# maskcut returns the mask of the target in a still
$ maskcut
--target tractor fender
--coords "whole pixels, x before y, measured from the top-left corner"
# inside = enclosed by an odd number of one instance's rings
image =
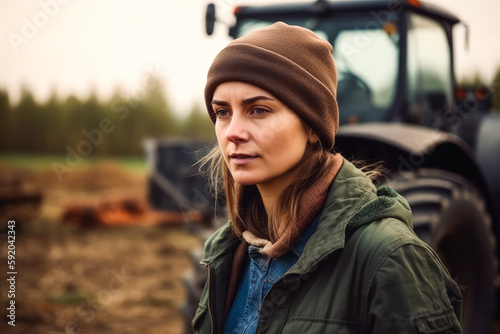
[[[341,126],[336,136],[336,142],[334,150],[340,153],[348,159],[360,159],[367,162],[383,162],[385,167],[392,173],[414,172],[417,168],[432,168],[444,170],[457,174],[474,183],[486,200],[488,208],[492,215],[493,221],[498,222],[498,206],[488,179],[482,165],[478,161],[475,153],[466,142],[456,135],[416,125],[397,123],[371,123]],[[484,132],[480,141],[484,141],[482,153],[485,157],[484,160],[497,158],[496,165],[491,164],[492,171],[500,170],[498,157],[490,153],[499,147],[500,135],[495,136],[495,140],[491,139],[495,125],[485,125]],[[496,175],[496,181],[500,182],[500,176]],[[494,225],[495,233],[499,226]],[[500,122],[500,118],[496,119]]]

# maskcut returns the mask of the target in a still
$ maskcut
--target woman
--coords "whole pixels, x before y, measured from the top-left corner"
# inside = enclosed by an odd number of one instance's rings
[[[390,188],[376,188],[366,175],[339,155],[331,153],[338,125],[338,109],[336,101],[337,79],[331,45],[305,28],[290,26],[280,22],[233,41],[217,55],[209,70],[205,92],[207,110],[214,124],[218,145],[205,159],[214,174],[222,174],[230,223],[221,228],[206,242],[203,262],[208,268],[209,274],[193,324],[196,333],[460,333],[460,292],[436,254],[413,234],[410,209],[406,201]]]

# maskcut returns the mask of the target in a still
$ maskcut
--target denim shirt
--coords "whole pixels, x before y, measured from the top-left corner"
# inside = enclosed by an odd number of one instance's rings
[[[321,214],[318,214],[310,225],[302,235],[297,243],[291,249],[288,253],[278,259],[270,259],[265,255],[260,253],[260,247],[250,245],[248,249],[249,259],[244,267],[236,296],[234,300],[227,318],[224,329],[225,334],[235,333],[240,334],[252,334],[256,332],[259,316],[259,309],[266,295],[274,284],[285,275],[288,270],[294,265],[302,254],[306,244],[309,239],[316,231],[319,220]]]

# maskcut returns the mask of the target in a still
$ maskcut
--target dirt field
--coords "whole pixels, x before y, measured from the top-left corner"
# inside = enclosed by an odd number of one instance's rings
[[[0,279],[1,283],[0,308],[0,333],[181,333],[183,324],[178,310],[184,298],[182,278],[190,268],[189,252],[200,245],[199,239],[187,233],[181,223],[158,226],[142,226],[139,220],[136,226],[109,226],[87,227],[78,226],[62,219],[64,209],[73,204],[92,203],[126,197],[145,202],[146,184],[144,175],[127,171],[114,163],[101,163],[74,171],[62,182],[56,181],[50,170],[24,171],[0,166],[0,176],[20,177],[42,188],[43,198],[40,209],[36,215],[28,208],[9,208],[9,213],[4,209],[0,230],[4,236],[0,241]],[[7,324],[6,309],[10,300],[7,295],[7,245],[5,236],[7,223],[5,216],[16,221],[16,239],[15,328]]]

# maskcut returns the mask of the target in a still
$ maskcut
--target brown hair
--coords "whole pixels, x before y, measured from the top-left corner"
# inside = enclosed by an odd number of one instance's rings
[[[296,229],[299,201],[306,190],[328,172],[329,165],[327,162],[332,158],[333,154],[322,147],[321,142],[308,145],[304,156],[298,167],[297,179],[284,190],[271,214],[267,216],[259,191],[255,185],[241,186],[234,180],[228,168],[218,145],[213,148],[209,153],[200,160],[200,169],[208,178],[215,193],[220,195],[223,186],[225,191],[227,211],[233,230],[237,237],[241,238],[243,232],[247,230],[259,237],[275,242],[283,235],[288,234],[293,235],[297,233]]]

